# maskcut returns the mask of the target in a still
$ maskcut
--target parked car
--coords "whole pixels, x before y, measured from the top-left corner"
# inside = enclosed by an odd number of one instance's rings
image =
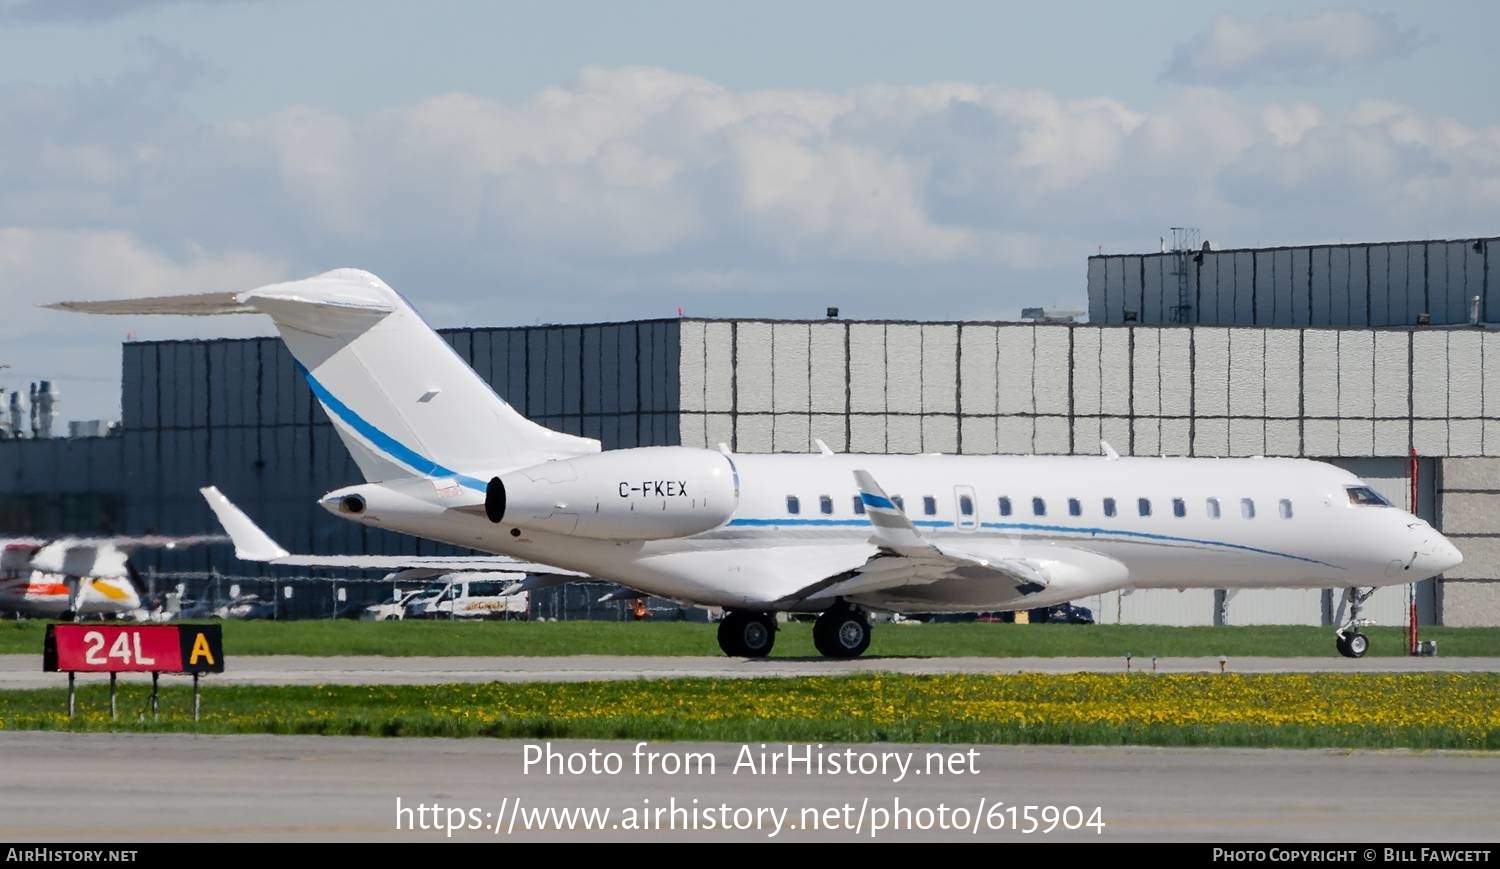
[[[1047,607],[1031,609],[1028,613],[1030,623],[1078,624],[1094,624],[1095,620],[1092,611],[1088,608],[1067,603]]]
[[[431,591],[425,588],[409,589],[397,589],[393,595],[380,603],[364,606],[357,615],[360,620],[400,620],[406,617],[408,608],[417,598],[425,594],[435,598],[446,587],[445,583],[442,588]]]
[[[506,595],[501,593],[506,587],[524,578],[525,574],[510,572],[477,572],[451,575],[451,579],[431,583],[406,605],[405,618],[461,618],[524,619],[529,616],[529,592]]]

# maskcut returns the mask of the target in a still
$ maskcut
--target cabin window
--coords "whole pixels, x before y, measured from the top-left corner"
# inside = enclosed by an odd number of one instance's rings
[[[974,515],[974,506],[973,499],[968,495],[960,495],[959,502],[960,513],[964,516],[969,517]]]
[[[1068,498],[1068,505],[1069,515],[1076,517],[1081,516],[1081,502],[1076,498]]]
[[[899,511],[904,514],[905,512],[904,500],[902,496],[896,495],[891,498],[892,502]]]
[[[833,500],[831,496],[823,495],[819,497],[820,507],[820,512],[825,515],[833,515]]]
[[[800,512],[800,501],[797,495],[787,495],[786,502],[787,513],[793,515],[798,515]]]
[[[1178,518],[1182,518],[1186,516],[1186,509],[1185,500],[1181,498],[1172,498],[1173,515]]]
[[[1294,514],[1292,500],[1284,498],[1279,500],[1279,512],[1282,519],[1292,519]]]
[[[1046,507],[1044,499],[1040,497],[1033,497],[1032,502],[1033,511],[1034,515],[1040,517],[1046,515]]]
[[[1140,516],[1145,517],[1149,517],[1151,514],[1151,501],[1147,498],[1138,498],[1138,511]]]
[[[1103,514],[1107,517],[1116,517],[1117,511],[1116,500],[1111,497],[1103,498]]]
[[[934,496],[923,496],[923,511],[926,516],[936,516],[937,510],[936,500]]]
[[[1255,516],[1255,505],[1253,499],[1249,498],[1241,498],[1241,513],[1243,518],[1252,520]]]
[[[1206,500],[1206,513],[1209,518],[1214,519],[1218,519],[1221,515],[1221,511],[1219,499],[1211,497]]]
[[[1008,497],[1000,496],[998,502],[999,512],[1001,516],[1010,516],[1012,513],[1012,506],[1011,501]]]
[[[852,500],[854,515],[864,515],[865,509],[861,496],[855,495]]]

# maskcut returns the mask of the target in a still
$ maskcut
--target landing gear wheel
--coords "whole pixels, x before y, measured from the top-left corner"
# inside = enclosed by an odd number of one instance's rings
[[[761,658],[769,655],[774,645],[776,630],[775,618],[772,614],[740,611],[728,611],[720,622],[718,630],[718,641],[725,654],[731,657]]]
[[[1362,658],[1368,650],[1368,639],[1363,633],[1354,632],[1339,637],[1337,641],[1338,652],[1342,655],[1349,658]]]
[[[814,624],[813,637],[815,646],[822,655],[831,658],[855,658],[866,652],[871,640],[871,626],[864,614],[858,610],[847,606],[836,606],[820,615]]]

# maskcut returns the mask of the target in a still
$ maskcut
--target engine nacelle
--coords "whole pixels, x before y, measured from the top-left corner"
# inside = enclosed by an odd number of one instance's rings
[[[738,479],[730,459],[716,451],[684,447],[648,447],[613,451],[544,463],[492,478],[486,491],[485,512],[490,521],[526,529],[607,540],[646,540],[685,537],[715,528],[730,520],[738,504]]]

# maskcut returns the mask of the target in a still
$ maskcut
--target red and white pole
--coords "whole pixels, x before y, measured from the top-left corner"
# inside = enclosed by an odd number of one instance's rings
[[[1418,620],[1417,585],[1413,582],[1408,584],[1409,614],[1409,655],[1415,656],[1418,652]],[[1415,447],[1410,447],[1410,510],[1413,515],[1418,515],[1419,499],[1419,458]]]

